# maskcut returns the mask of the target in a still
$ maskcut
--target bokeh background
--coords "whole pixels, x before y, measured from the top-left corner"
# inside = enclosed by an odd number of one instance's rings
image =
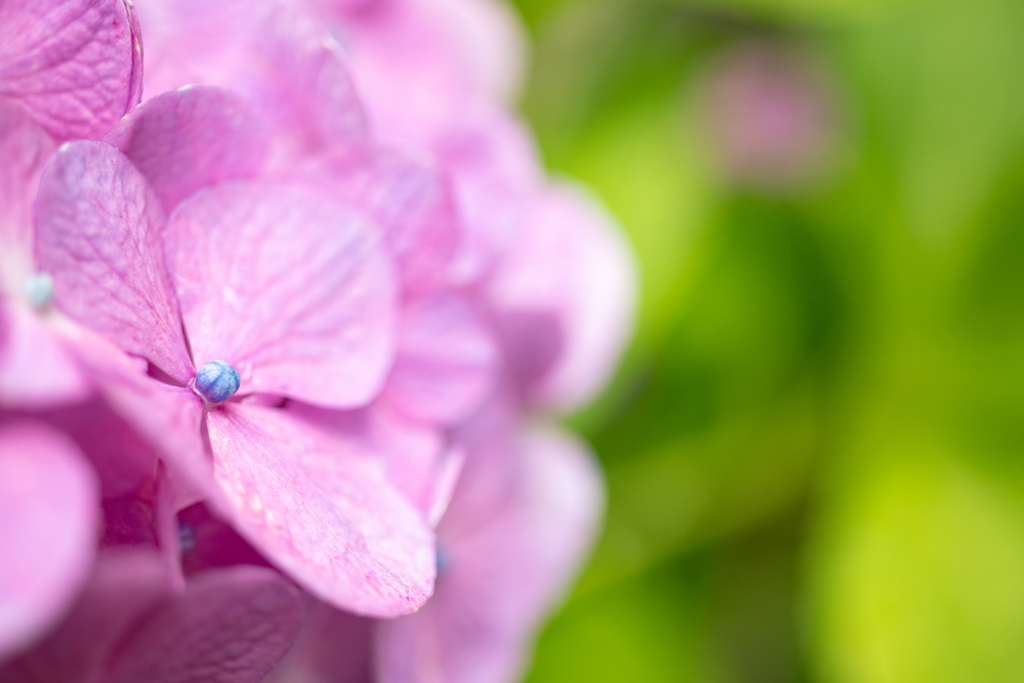
[[[886,683],[1024,681],[1024,4],[1018,0],[711,0],[699,3],[647,0],[518,0],[534,44],[531,68],[521,101],[550,167],[588,182],[622,222],[638,254],[644,290],[637,336],[616,382],[599,403],[572,420],[595,446],[607,469],[611,501],[604,535],[574,594],[540,637],[530,682]]]

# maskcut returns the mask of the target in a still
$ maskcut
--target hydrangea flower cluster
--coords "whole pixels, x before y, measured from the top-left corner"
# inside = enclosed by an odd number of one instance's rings
[[[634,263],[614,223],[586,190],[545,175],[528,133],[508,111],[522,64],[523,41],[509,9],[485,0],[0,0],[0,547],[0,679],[13,682],[258,681],[505,682],[521,676],[533,634],[584,560],[604,510],[601,475],[585,445],[551,425],[552,416],[585,403],[608,378],[629,332],[635,293]]]

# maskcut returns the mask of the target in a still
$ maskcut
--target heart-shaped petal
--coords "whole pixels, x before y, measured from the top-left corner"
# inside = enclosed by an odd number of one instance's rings
[[[6,0],[0,7],[0,95],[17,101],[52,135],[60,141],[75,138],[96,139],[103,136],[117,120],[138,103],[141,96],[142,60],[140,36],[132,5],[125,0]]]
[[[278,409],[227,403],[209,413],[207,420],[214,461],[214,475],[223,493],[217,500],[222,512],[251,543],[313,593],[332,604],[362,614],[385,617],[415,611],[430,597],[434,575],[433,535],[420,513],[387,481],[382,464],[357,449],[354,444],[326,434]]]
[[[231,364],[241,375],[241,393],[257,392],[285,395],[320,405],[343,408],[365,404],[379,391],[393,356],[396,321],[396,294],[392,269],[374,226],[342,205],[301,184],[229,182],[198,193],[180,205],[169,222],[167,238],[168,263],[181,305],[182,314],[197,368],[217,359]]]
[[[35,245],[38,267],[53,277],[56,306],[79,322],[107,336],[127,352],[144,357],[184,385],[194,374],[182,334],[177,303],[166,272],[163,243],[165,216],[157,196],[141,174],[122,153],[105,143],[80,141],[63,145],[41,178],[37,207]]]

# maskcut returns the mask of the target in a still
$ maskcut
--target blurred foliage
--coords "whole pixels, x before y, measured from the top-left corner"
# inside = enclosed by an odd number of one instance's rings
[[[550,166],[590,183],[622,221],[639,256],[644,290],[638,334],[617,381],[599,404],[573,420],[595,445],[607,468],[611,500],[606,531],[574,596],[541,637],[531,681],[642,681],[879,683],[1023,681],[1024,644],[1024,2],[1002,0],[518,0],[536,43],[531,74],[522,100]],[[697,101],[708,70],[722,50],[751,38],[800,48],[833,76],[843,117],[830,168],[812,182],[786,191],[761,191],[729,181],[719,161]]]

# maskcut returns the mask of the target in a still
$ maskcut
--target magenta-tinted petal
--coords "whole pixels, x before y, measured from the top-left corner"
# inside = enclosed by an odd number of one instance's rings
[[[388,379],[384,394],[386,400],[411,417],[430,422],[453,423],[463,420],[476,409],[494,386],[497,371],[498,353],[497,345],[480,314],[467,299],[451,294],[442,294],[412,299],[403,306],[396,362]]]
[[[39,269],[53,276],[56,306],[79,322],[107,336],[127,352],[146,358],[184,385],[193,373],[182,335],[177,303],[165,269],[163,242],[165,217],[158,199],[138,170],[117,150],[103,142],[77,142],[64,144],[41,179],[37,206],[35,248]]]
[[[522,468],[516,494],[507,501],[499,515],[469,534],[447,534],[447,517],[439,529],[439,544],[446,560],[433,598],[419,613],[382,623],[379,633],[379,683],[424,683],[441,679],[449,683],[512,683],[522,675],[536,631],[580,567],[595,536],[603,509],[603,483],[591,453],[568,436],[546,430],[526,435],[519,446]]]
[[[341,17],[343,35],[355,79],[374,130],[388,140],[422,147],[438,129],[455,119],[473,89],[469,75],[459,64],[458,47],[446,30],[443,22],[432,16],[426,2],[378,2],[366,11],[356,11]]]
[[[264,125],[240,96],[218,88],[187,86],[155,96],[131,112],[103,140],[119,149],[148,180],[168,212],[180,201],[200,188],[228,179],[252,177],[260,170],[267,150],[267,132]]]
[[[440,163],[451,175],[456,207],[465,227],[465,236],[457,259],[456,276],[463,281],[472,281],[490,274],[499,257],[515,242],[517,235],[528,227],[523,223],[530,218],[528,210],[543,181],[537,150],[528,130],[508,113],[488,103],[477,103],[462,114],[457,123],[442,130],[432,144]]]
[[[226,404],[209,413],[207,420],[214,459],[214,473],[222,491],[222,511],[242,534],[269,558],[315,594],[338,607],[373,616],[391,616],[416,610],[430,596],[434,575],[433,536],[419,512],[390,485],[380,463],[344,440],[328,435],[282,411],[242,404]]]
[[[110,342],[90,330],[75,326],[64,332],[74,344],[78,360],[87,370],[106,407],[123,423],[106,434],[106,439],[90,440],[86,452],[101,471],[105,485],[122,492],[133,490],[142,479],[154,473],[147,465],[154,452],[166,463],[173,507],[177,509],[206,497],[212,485],[211,466],[202,441],[201,428],[203,401],[190,389],[167,384],[147,375],[145,361],[129,357],[113,347]],[[115,429],[129,429],[133,436],[122,434],[114,441]],[[98,455],[94,450],[108,442],[112,447]],[[125,460],[126,456],[135,463],[130,466]],[[152,451],[142,447],[142,443],[148,444]],[[106,468],[114,468],[114,473],[108,473]]]
[[[198,575],[190,581],[185,593],[164,604],[133,629],[126,640],[119,645],[104,681],[108,683],[196,683],[203,681],[222,683],[256,683],[277,663],[290,647],[301,625],[302,606],[298,590],[274,571],[255,567],[237,567],[232,569],[214,570]]]
[[[467,72],[473,89],[491,98],[511,103],[520,87],[524,72],[528,40],[523,22],[510,4],[496,0],[431,0],[427,3],[435,20],[449,32],[449,42],[457,48],[459,67]]]
[[[181,548],[181,569],[187,576],[211,569],[227,567],[243,564],[272,568],[271,564],[227,523],[213,513],[205,503],[197,503],[180,511],[177,516],[177,521],[183,537],[187,539],[185,546]]]
[[[40,175],[55,148],[53,140],[17,105],[0,98],[0,287],[8,292],[18,292],[25,278],[34,273],[31,244],[33,205]]]
[[[398,412],[385,401],[377,401],[369,406],[355,411],[342,411],[319,408],[296,402],[289,403],[288,412],[304,421],[344,440],[356,442],[368,452],[380,457],[385,464],[388,480],[421,512],[433,527],[450,500],[452,488],[462,465],[462,449],[448,444],[443,429],[439,426],[414,420]]]
[[[309,169],[312,178],[329,181],[333,195],[364,211],[381,227],[389,251],[395,260],[405,290],[418,292],[445,284],[450,275],[450,264],[462,237],[448,181],[436,167],[416,161],[394,151],[370,149],[360,147],[314,165]]]
[[[0,407],[11,409],[39,409],[72,403],[86,398],[91,390],[91,384],[67,348],[37,313],[18,303],[0,300]]]
[[[39,424],[17,421],[0,427],[0,545],[4,550],[0,564],[0,657],[25,645],[53,623],[85,582],[91,569],[98,529],[98,485],[89,467],[73,444],[60,434]]]
[[[575,408],[590,399],[608,379],[631,333],[638,286],[636,266],[629,247],[615,222],[597,200],[577,186],[564,183],[550,185],[537,201],[531,220],[504,261],[491,285],[490,298],[497,311],[510,364],[516,369],[522,388],[531,399],[564,410]],[[545,345],[538,342],[550,336],[551,342]]]
[[[229,362],[241,375],[241,393],[272,393],[337,408],[365,404],[379,391],[393,356],[396,309],[392,268],[373,226],[343,206],[302,185],[231,182],[200,192],[181,204],[170,220],[167,238],[168,262],[181,305],[182,314],[197,368],[214,359]]]
[[[141,75],[141,44],[135,32],[131,4],[123,0],[6,0],[0,7],[0,95],[18,101],[57,140],[76,138],[98,138],[105,134],[117,120],[135,105],[141,92],[137,83]]]
[[[146,90],[154,94],[189,84],[220,86],[241,94],[274,125],[273,156],[281,163],[299,156],[350,144],[365,137],[365,125],[359,101],[345,68],[340,47],[326,35],[321,25],[304,14],[297,4],[269,0],[221,0],[213,3],[202,0],[141,0],[136,3],[147,36]]]
[[[7,683],[78,683],[97,680],[113,647],[139,618],[171,597],[174,591],[173,577],[166,562],[156,551],[148,549],[106,551],[100,555],[91,578],[67,616],[55,630],[25,653],[0,667],[0,679]]]
[[[264,680],[263,683],[372,683],[374,621],[338,610],[312,599],[306,599],[306,614],[301,631],[292,648],[285,657]]]

